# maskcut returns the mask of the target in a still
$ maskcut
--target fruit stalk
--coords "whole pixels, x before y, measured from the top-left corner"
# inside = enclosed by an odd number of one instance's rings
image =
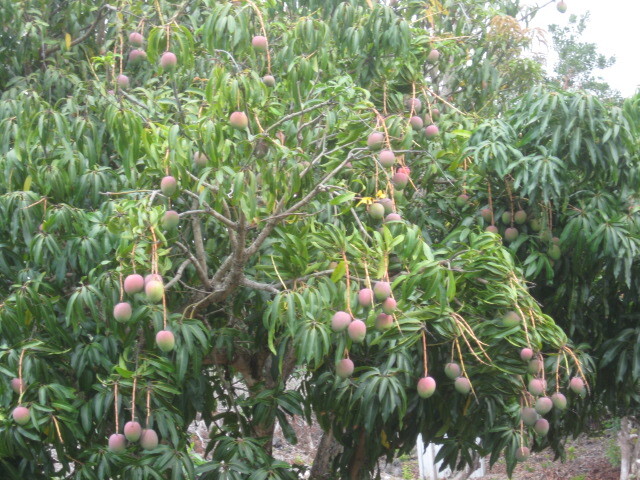
[[[505,185],[508,195],[510,207],[511,217],[511,221],[510,225],[513,229],[514,225],[514,206],[513,197],[510,186],[508,181],[505,181]]]
[[[152,274],[156,274],[158,273],[158,269],[157,262],[158,262],[157,255],[157,239],[153,225],[152,227],[151,225],[150,229],[152,236],[153,241],[152,246],[152,259],[151,272]]]
[[[57,435],[60,443],[64,445],[64,441],[62,436],[61,433],[58,421],[54,415],[52,415],[52,420],[53,420]]]
[[[163,287],[162,294],[163,315],[163,330],[167,330],[167,316],[166,295],[166,291]]]
[[[131,405],[131,422],[135,422],[135,402],[136,392],[137,378],[135,375],[133,378],[132,396]]]
[[[24,355],[26,350],[24,348],[21,352],[19,359],[18,374],[18,378],[20,382],[19,395],[18,404],[21,405],[24,391],[24,384],[22,376],[22,368]]]
[[[425,330],[423,328],[422,333],[423,355],[423,357],[424,377],[428,377],[428,369],[427,348],[427,343]]]
[[[114,400],[115,422],[115,433],[119,433],[119,429],[118,408],[118,384],[117,381],[114,385]]]
[[[264,37],[267,38],[267,46],[266,50],[267,62],[267,73],[271,74],[271,60],[269,51],[268,38],[263,17],[260,10],[253,1],[249,0],[247,1],[256,12],[260,25],[261,31]]]
[[[151,410],[150,406],[151,390],[151,386],[147,387],[146,400],[146,423],[145,421],[146,428],[149,428],[150,424],[150,420]]]
[[[488,193],[488,197],[489,207],[491,214],[491,225],[495,225],[494,220],[494,216],[492,198],[491,184],[489,180],[487,181]]]
[[[463,376],[468,379],[470,379],[469,378],[467,374],[460,347],[459,342],[457,336],[454,340],[455,345],[457,350],[461,368],[462,370]],[[476,396],[475,391],[473,387],[473,385],[470,380],[469,380],[469,384],[471,388],[471,392],[473,393],[474,397]]]
[[[350,284],[350,280],[349,263],[346,256],[346,252],[342,251],[342,257],[345,264],[346,288],[346,307],[349,314],[354,318],[353,312],[352,312],[350,304],[350,297],[351,293]]]

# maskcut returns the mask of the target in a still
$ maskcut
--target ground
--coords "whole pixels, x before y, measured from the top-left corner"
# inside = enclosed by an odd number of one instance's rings
[[[615,435],[606,432],[595,436],[584,435],[573,441],[567,442],[567,458],[565,462],[553,461],[553,455],[549,452],[533,453],[527,461],[518,465],[512,478],[514,480],[618,480],[619,476],[619,465],[615,466],[611,464],[618,462]],[[483,476],[482,480],[507,480],[504,463],[498,461],[489,474]]]
[[[608,430],[602,430],[590,435],[582,435],[577,439],[568,441],[566,447],[567,457],[565,462],[554,461],[552,452],[541,452],[532,454],[528,460],[518,465],[511,480],[619,480],[619,460],[615,434]],[[308,427],[302,418],[294,418],[292,422],[298,436],[299,441],[297,445],[291,445],[286,442],[278,428],[274,441],[274,453],[276,457],[289,462],[308,465],[312,463],[316,448],[322,434],[321,430],[316,426]],[[389,465],[381,465],[382,478],[386,480],[419,480],[417,460],[415,456],[401,458]],[[499,460],[481,480],[508,480],[504,462]]]
[[[527,461],[519,464],[511,480],[619,480],[619,452],[615,433],[610,430],[594,428],[593,434],[581,436],[574,440],[568,440],[566,446],[567,457],[565,462],[554,461],[552,452],[533,453]],[[274,438],[274,456],[289,463],[310,466],[313,461],[323,431],[316,425],[308,426],[302,417],[292,417],[290,422],[296,432],[299,442],[295,445],[289,444],[283,437],[281,429],[277,426]],[[415,455],[404,456],[387,465],[380,463],[381,480],[419,480],[418,462]],[[194,434],[195,452],[201,455],[207,437],[206,426],[200,421],[191,426]],[[499,461],[479,480],[507,480],[505,465],[503,461]]]

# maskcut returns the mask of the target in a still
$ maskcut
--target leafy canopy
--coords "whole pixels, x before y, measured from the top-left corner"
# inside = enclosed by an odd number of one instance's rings
[[[471,1],[406,1],[395,7],[367,1],[163,2],[118,6],[80,2],[63,4],[1,1],[0,18],[7,27],[1,39],[0,158],[4,179],[0,186],[0,334],[3,382],[0,400],[0,462],[8,478],[163,478],[166,470],[174,478],[295,478],[295,468],[272,457],[271,442],[276,420],[290,443],[296,441],[290,415],[314,417],[344,448],[331,462],[341,477],[369,478],[380,458],[411,450],[417,435],[445,444],[441,454],[447,466],[472,464],[474,452],[491,453],[493,462],[504,453],[512,470],[519,447],[562,449],[562,436],[580,426],[582,395],[566,390],[570,376],[588,380],[590,366],[536,301],[513,254],[524,260],[525,276],[554,282],[565,263],[549,261],[548,244],[524,234],[505,249],[499,236],[479,229],[477,211],[492,188],[493,217],[520,204],[533,214],[544,210],[555,227],[571,220],[572,194],[586,182],[630,188],[635,170],[629,171],[627,119],[619,111],[607,112],[593,98],[534,90],[508,112],[504,108],[541,76],[539,65],[519,57],[531,37],[515,20],[517,2],[493,2],[491,9]],[[564,391],[573,409],[546,415],[552,430],[539,436],[521,422],[521,407],[534,403],[526,384],[544,377],[547,392]],[[160,446],[145,451],[133,441],[120,453],[109,450],[107,440],[132,418],[159,433]],[[374,328],[382,305],[360,306],[358,292],[388,280],[397,306],[390,329]],[[156,302],[123,292],[125,277],[135,273],[162,275],[165,294]],[[331,328],[331,318],[339,310],[364,321],[368,330],[362,344]],[[205,459],[191,453],[189,425],[197,418],[211,431]],[[385,168],[366,140],[373,131],[383,134],[383,148],[395,151],[395,165]],[[459,393],[442,368],[454,360],[471,384],[470,394]],[[384,200],[401,219],[382,223],[371,214],[373,204]],[[433,396],[421,399],[415,386],[423,376],[433,376],[437,386]],[[172,331],[176,347],[166,352],[155,343],[160,330]],[[335,363],[350,358],[356,369],[348,380],[336,376]],[[18,426],[10,416],[17,404],[30,408],[30,422]],[[126,302],[132,306],[131,319],[115,321],[114,305]],[[634,267],[632,250],[613,272],[620,279]],[[532,348],[544,362],[528,364],[518,356],[522,347]],[[602,233],[604,242],[631,242],[627,230],[620,234]],[[165,50],[177,55],[175,68],[159,67]],[[586,233],[570,228],[560,239],[561,245]],[[246,114],[247,128],[229,121],[234,111]],[[396,169],[409,168],[410,183],[403,189]],[[175,194],[160,185],[168,175],[178,180]],[[168,210],[179,212],[179,224],[171,229],[165,215]],[[436,121],[441,134],[429,138],[423,128]],[[129,33],[143,33],[143,46],[131,45]],[[266,50],[251,44],[257,34],[267,38]],[[21,379],[25,388],[9,389],[11,378]],[[418,115],[424,126],[414,130],[410,117]],[[520,322],[505,322],[507,312],[515,312]],[[275,87],[262,79],[274,75]]]

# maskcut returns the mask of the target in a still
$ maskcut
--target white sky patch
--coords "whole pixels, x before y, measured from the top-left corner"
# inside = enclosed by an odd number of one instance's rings
[[[615,66],[599,71],[594,72],[596,76],[600,76],[614,89],[620,91],[623,97],[629,97],[635,94],[640,86],[640,57],[638,53],[638,41],[640,37],[640,27],[638,23],[640,16],[640,0],[564,0],[568,8],[565,14],[558,12],[554,4],[547,5],[538,13],[529,26],[541,28],[547,30],[548,25],[553,24],[564,26],[568,24],[569,15],[574,14],[579,16],[588,11],[590,15],[586,29],[580,41],[597,44],[597,51],[609,57],[616,56]],[[552,70],[556,60],[544,46],[537,46],[534,51],[544,53],[548,58],[548,69]],[[523,0],[520,5],[540,5],[548,2],[539,0]],[[547,38],[551,43],[551,38],[548,33]]]

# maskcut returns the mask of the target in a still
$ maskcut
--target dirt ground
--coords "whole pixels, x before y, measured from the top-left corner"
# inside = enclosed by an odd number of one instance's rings
[[[613,466],[611,462],[616,462],[616,440],[614,435],[605,433],[597,436],[588,436],[584,435],[573,441],[568,442],[566,447],[567,453],[567,462],[553,461],[553,455],[548,452],[533,453],[528,460],[518,465],[512,478],[514,480],[617,480],[619,476],[619,466]],[[490,473],[481,478],[483,480],[506,480],[507,478],[504,462],[497,462]]]
[[[568,440],[566,446],[566,462],[554,461],[552,452],[533,453],[526,462],[518,464],[511,480],[619,480],[619,453],[615,433],[609,430],[602,430],[591,435],[583,435],[575,440]],[[273,455],[278,459],[294,464],[311,466],[322,435],[322,430],[316,425],[308,426],[302,417],[295,417],[290,420],[299,441],[296,445],[289,444],[283,436],[280,427],[276,426]],[[381,476],[383,480],[419,480],[418,460],[415,454],[396,459],[392,464],[380,465]],[[508,480],[504,461],[499,461],[480,480]],[[202,453],[207,434],[206,429],[203,424],[201,431],[194,431],[197,453]]]
[[[554,461],[552,452],[541,452],[532,454],[526,462],[518,464],[511,480],[617,480],[619,476],[619,466],[611,465],[618,462],[615,434],[605,431],[591,436],[583,435],[575,440],[569,440],[566,445],[567,457],[565,462]],[[290,445],[282,436],[281,432],[277,431],[274,441],[274,456],[291,463],[311,465],[322,431],[316,426],[308,427],[302,418],[295,418],[292,423],[299,439],[298,445]],[[400,459],[383,469],[384,473],[383,478],[390,480],[398,479],[407,480],[419,480],[417,460],[414,456]],[[493,467],[481,480],[508,480],[504,461],[498,461]]]

